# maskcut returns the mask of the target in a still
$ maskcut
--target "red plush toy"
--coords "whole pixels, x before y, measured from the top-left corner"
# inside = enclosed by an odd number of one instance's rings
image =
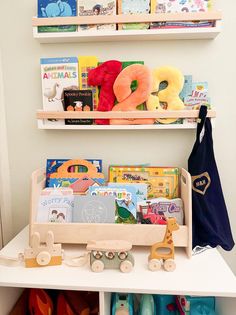
[[[42,289],[31,289],[29,295],[29,311],[31,315],[51,315],[53,311],[53,304],[51,299],[47,293]]]
[[[113,91],[113,85],[118,75],[122,70],[122,63],[115,60],[110,60],[112,61],[107,61],[102,64],[94,69],[89,71],[88,76],[88,84],[94,86],[101,86],[99,98],[98,111],[111,111],[114,105],[116,97]],[[109,120],[105,119],[95,119],[96,124],[105,125],[109,124]]]

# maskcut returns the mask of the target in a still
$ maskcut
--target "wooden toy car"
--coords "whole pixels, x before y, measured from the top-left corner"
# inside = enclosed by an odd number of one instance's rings
[[[174,244],[173,242],[172,231],[178,230],[179,226],[176,222],[176,218],[168,218],[167,220],[166,231],[164,238],[162,242],[155,243],[151,248],[151,252],[148,259],[148,266],[151,271],[155,271],[160,269],[163,261],[164,270],[168,271],[174,271],[176,267],[176,265],[174,259]]]
[[[100,272],[104,270],[104,268],[109,269],[119,269],[123,272],[126,273],[130,272],[133,268],[134,264],[134,260],[133,256],[130,251],[132,248],[132,244],[126,241],[121,240],[117,241],[113,240],[108,240],[106,241],[92,241],[87,244],[87,250],[90,251],[90,264],[92,271],[96,272]]]

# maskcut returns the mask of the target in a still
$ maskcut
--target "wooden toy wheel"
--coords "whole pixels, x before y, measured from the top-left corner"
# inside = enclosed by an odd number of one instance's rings
[[[161,261],[157,259],[151,259],[148,264],[149,270],[153,271],[157,271],[161,269]]]
[[[174,260],[172,259],[167,259],[164,263],[164,268],[166,271],[171,272],[175,270],[176,269],[176,265]]]
[[[104,270],[104,264],[103,262],[99,260],[96,260],[92,263],[91,268],[93,272],[98,272],[96,273],[101,272]]]
[[[38,264],[38,265],[43,266],[44,266],[48,265],[51,260],[51,256],[49,252],[45,251],[40,252],[37,256],[36,259],[36,260]]]
[[[120,266],[120,270],[124,273],[128,273],[131,272],[132,268],[133,270],[133,265],[130,261],[126,260],[122,262],[121,262]]]

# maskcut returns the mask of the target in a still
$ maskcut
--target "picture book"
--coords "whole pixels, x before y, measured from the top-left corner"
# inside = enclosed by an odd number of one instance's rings
[[[184,85],[182,90],[180,94],[180,97],[183,102],[184,100],[184,98],[192,95],[192,86],[193,80],[192,75],[185,75],[184,78]]]
[[[93,100],[92,91],[90,90],[65,90],[64,93],[64,102],[65,110],[68,111],[93,111]],[[93,123],[93,119],[65,119],[65,124],[68,125],[90,125]]]
[[[122,166],[109,166],[109,181],[117,183],[144,183],[148,185],[148,194],[147,198],[155,198],[162,197],[166,198],[171,199],[179,197],[179,169],[175,167],[154,167],[152,166],[148,167],[144,167],[128,166],[130,167]]]
[[[124,185],[126,184],[122,185],[107,186],[97,187],[90,187],[89,190],[89,194],[92,196],[113,196],[115,197],[116,205],[116,211],[115,222],[118,223],[130,223],[128,224],[136,223],[136,212],[137,204],[136,189],[130,185]]]
[[[56,173],[58,168],[62,165],[63,165],[63,163],[68,161],[72,159],[47,159],[46,164],[46,187],[49,187],[49,182],[50,176],[52,173]],[[100,173],[102,173],[102,160],[98,159],[87,159],[85,160],[91,163],[97,168],[97,172]],[[83,168],[83,166],[81,166],[77,168],[77,171],[80,172],[85,171]],[[72,168],[71,171],[74,171]]]
[[[135,183],[129,183],[131,184],[126,183],[125,186],[129,185],[134,188],[135,188],[137,200],[137,202],[139,202],[147,199],[147,184]],[[116,187],[123,186],[123,184],[121,183],[114,183],[110,182],[109,181],[108,186],[114,187],[115,185]]]
[[[115,223],[115,196],[95,196],[87,195],[85,196],[75,196],[74,208],[73,215],[73,222],[88,223]]]
[[[88,72],[93,69],[97,67],[99,62],[96,56],[79,56],[79,64],[78,62],[79,68],[79,85],[81,90],[91,90],[93,94],[93,110],[97,110],[98,105],[99,95],[98,87],[96,87],[88,85]]]
[[[151,9],[151,5],[150,0],[118,0],[118,14],[149,14]],[[118,25],[118,29],[121,30],[140,29],[148,29],[150,25],[149,23],[124,23]]]
[[[41,195],[39,198],[37,216],[37,222],[45,223],[46,222],[63,223],[68,222],[72,222],[72,214],[74,206],[74,196],[72,195],[60,195],[52,194],[50,195]]]
[[[43,106],[44,111],[64,111],[64,104],[63,106],[64,98],[64,90],[69,90],[74,87],[78,87],[78,61],[76,57],[66,57],[62,58],[41,58],[41,76],[42,84]],[[65,121],[63,120],[48,119],[48,124],[56,124],[60,125],[65,124]]]
[[[138,202],[137,213],[138,223],[147,224],[166,224],[166,219],[169,217],[175,217],[178,224],[183,226],[184,220],[184,216],[183,203],[182,199],[178,198],[169,200],[165,198],[157,198],[155,199],[146,200]]]
[[[151,0],[151,13],[170,13],[193,12],[205,12],[211,9],[212,5],[212,0]],[[171,28],[179,28],[210,27],[214,26],[214,22],[210,21],[196,21],[184,22],[179,21],[175,22],[153,22],[149,25],[151,29],[162,28],[166,29]]]
[[[171,13],[190,12],[205,12],[211,9],[212,5],[212,0],[152,0],[151,8],[151,12],[154,13]]]
[[[153,29],[169,29],[188,28],[199,28],[214,27],[215,25],[215,21],[196,21],[180,22],[182,21],[167,22],[163,21],[165,22],[154,22],[150,24],[150,28]]]
[[[116,15],[116,0],[78,0],[78,15],[81,16],[106,15]],[[91,25],[79,25],[78,28],[79,32],[81,30],[116,30],[116,24],[93,24]]]
[[[204,98],[208,96],[208,82],[193,82],[192,85],[192,97]]]
[[[77,0],[38,0],[38,17],[41,18],[66,17],[69,16],[76,16],[77,14]],[[76,25],[61,25],[59,26],[39,26],[38,28],[38,32],[74,32],[78,29]]]

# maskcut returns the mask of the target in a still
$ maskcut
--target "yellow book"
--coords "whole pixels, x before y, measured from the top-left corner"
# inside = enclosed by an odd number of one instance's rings
[[[88,72],[93,69],[97,67],[99,61],[96,56],[79,56],[78,60],[79,78],[79,86],[81,90],[91,90],[93,93],[93,110],[97,110],[99,97],[99,92],[97,87],[89,86],[88,83]]]

